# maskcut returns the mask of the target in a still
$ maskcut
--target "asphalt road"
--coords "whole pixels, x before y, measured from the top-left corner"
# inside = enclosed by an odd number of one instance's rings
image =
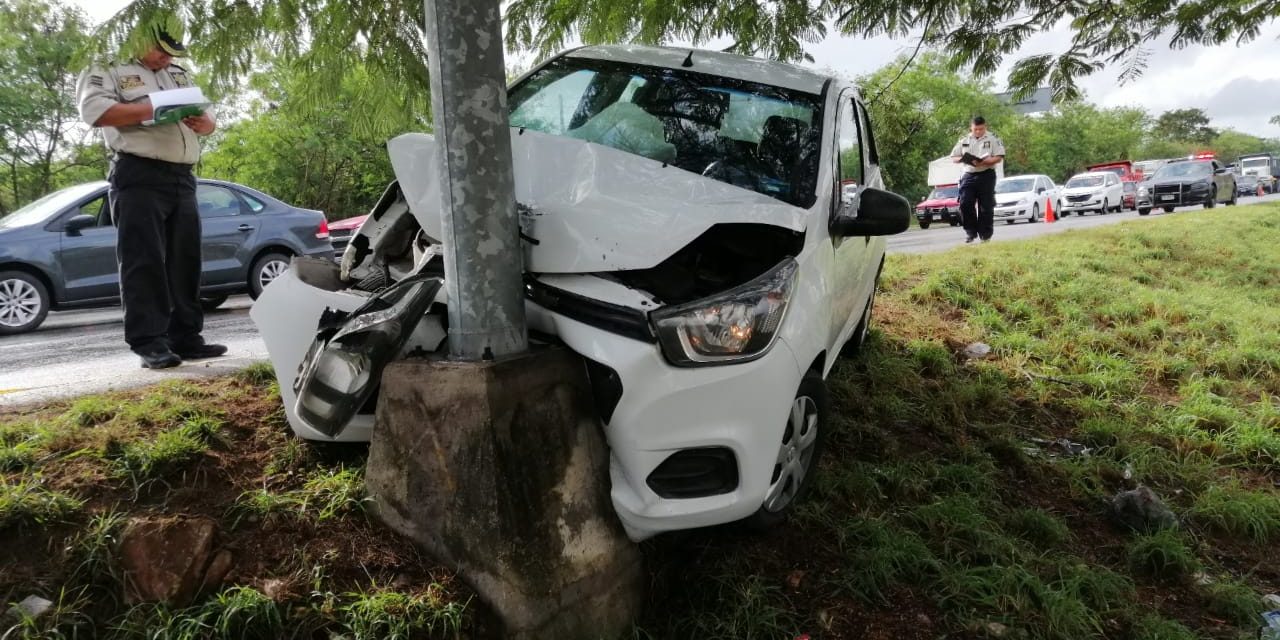
[[[230,299],[221,309],[206,315],[206,339],[229,346],[229,355],[214,360],[185,363],[180,367],[159,372],[141,369],[138,360],[123,344],[121,311],[116,309],[53,313],[39,330],[25,335],[0,337],[0,408],[27,405],[103,391],[135,387],[175,377],[200,377],[231,372],[268,356],[247,311],[252,302],[244,295]],[[1053,224],[1016,223],[1008,226],[997,221],[994,242],[1004,242],[1139,219],[1152,220],[1168,215],[1158,211],[1145,219],[1130,211],[1121,214],[1070,216]],[[914,226],[909,231],[889,239],[889,253],[922,253],[942,251],[964,244],[964,233],[958,228],[936,224],[926,231]],[[1280,200],[1280,194],[1258,198],[1245,198],[1241,207],[1261,201]],[[1201,208],[1197,207],[1178,210],[1192,212]]]

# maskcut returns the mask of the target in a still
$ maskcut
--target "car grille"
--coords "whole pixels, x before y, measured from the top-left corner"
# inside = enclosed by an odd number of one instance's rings
[[[997,206],[1002,207],[1010,207],[1015,206],[1019,203],[1016,201],[1009,201],[1005,202],[999,202]]]
[[[1090,199],[1090,195],[1086,194],[1081,195],[1070,195],[1066,196],[1066,200],[1074,203],[1085,202]]]
[[[1164,195],[1174,195],[1181,196],[1182,192],[1182,184],[1162,184],[1160,185],[1155,185],[1152,190],[1153,195],[1157,196]]]

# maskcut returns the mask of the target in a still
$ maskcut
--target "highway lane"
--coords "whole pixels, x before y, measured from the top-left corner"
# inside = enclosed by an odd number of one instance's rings
[[[25,335],[0,337],[0,407],[32,404],[97,392],[135,387],[174,377],[198,377],[231,372],[268,355],[248,314],[250,299],[239,295],[206,317],[206,339],[228,345],[231,349],[225,358],[187,363],[175,369],[156,371],[141,369],[137,359],[123,344],[121,310],[109,309],[53,313],[39,330]],[[1053,224],[996,224],[994,242],[1005,242],[1134,220],[1157,220],[1166,215],[1159,211],[1143,219],[1131,211],[1121,214],[1070,216]],[[909,231],[888,239],[889,253],[922,253],[942,251],[964,244],[964,233],[958,228],[936,225],[925,231],[914,226]],[[1241,207],[1265,200],[1280,200],[1280,194],[1259,198],[1245,198]],[[1186,208],[1171,215],[1195,215],[1196,208]]]

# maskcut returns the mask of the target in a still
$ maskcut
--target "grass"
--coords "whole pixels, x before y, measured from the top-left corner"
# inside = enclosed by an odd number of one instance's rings
[[[27,477],[14,480],[6,478],[0,483],[0,530],[11,528],[36,527],[67,522],[79,515],[83,502],[69,495],[46,487],[39,477]]]
[[[1200,563],[1193,551],[1185,544],[1178,533],[1168,528],[1153,533],[1140,536],[1131,541],[1126,550],[1127,560],[1130,568],[1134,573],[1150,575],[1161,579],[1177,579],[1189,576],[1200,568]]]
[[[338,468],[317,470],[307,478],[301,487],[286,492],[273,492],[265,488],[259,488],[242,494],[232,507],[230,513],[237,521],[250,516],[266,519],[305,518],[319,522],[363,513],[367,498],[364,493],[362,468]]]

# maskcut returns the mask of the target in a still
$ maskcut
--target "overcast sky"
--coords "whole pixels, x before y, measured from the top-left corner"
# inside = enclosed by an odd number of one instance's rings
[[[1215,126],[1228,127],[1256,135],[1280,138],[1280,127],[1267,123],[1271,116],[1280,115],[1280,21],[1263,29],[1260,37],[1245,46],[1193,47],[1171,51],[1163,42],[1153,48],[1147,70],[1141,78],[1124,86],[1117,85],[1118,70],[1104,70],[1082,81],[1089,100],[1104,106],[1142,106],[1154,114],[1174,108],[1199,107],[1209,114]],[[855,76],[872,71],[914,48],[914,41],[879,38],[867,40],[831,36],[824,41],[808,46],[817,67],[831,69],[844,75]],[[1028,41],[1017,56],[1064,51],[1070,39],[1069,29],[1060,28],[1038,34]],[[128,0],[70,0],[82,8],[96,21],[104,19],[126,4]],[[996,77],[997,84],[1003,86],[1007,66]]]

